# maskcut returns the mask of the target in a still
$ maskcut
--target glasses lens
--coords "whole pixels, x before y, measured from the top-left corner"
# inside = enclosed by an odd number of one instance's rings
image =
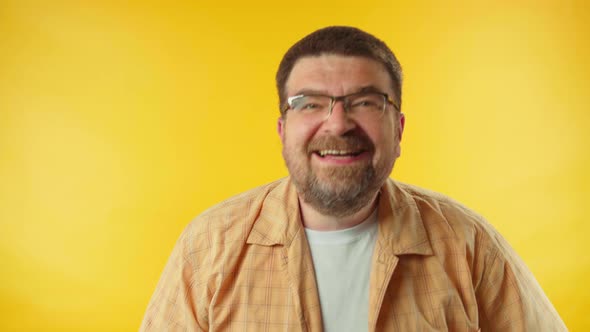
[[[383,112],[386,100],[382,94],[376,93],[360,93],[353,95],[349,96],[348,101],[347,100],[351,112],[358,113],[378,113]]]
[[[317,96],[311,95],[309,96],[300,96],[291,100],[291,104],[290,107],[295,111],[302,112],[317,113],[328,112],[331,101],[331,98],[326,96]]]

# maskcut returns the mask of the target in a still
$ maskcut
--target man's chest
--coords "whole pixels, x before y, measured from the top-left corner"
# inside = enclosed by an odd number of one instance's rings
[[[224,264],[224,268],[214,271],[207,282],[210,296],[207,320],[211,331],[321,331],[323,326],[317,280],[309,250],[295,250],[280,246],[252,246],[233,257],[234,264]],[[435,261],[436,257],[406,256],[399,260],[387,263],[374,259],[371,268],[368,310],[369,316],[369,331],[477,331],[477,306],[469,286],[469,273],[454,273],[449,275],[442,265]]]

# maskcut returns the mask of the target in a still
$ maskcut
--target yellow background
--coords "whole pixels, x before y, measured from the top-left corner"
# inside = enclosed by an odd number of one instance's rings
[[[590,11],[586,1],[309,1],[270,3],[232,0],[205,5],[200,2],[12,1],[0,1],[0,331],[32,330],[127,331],[136,330],[167,258],[181,230],[198,213],[229,196],[286,175],[276,131],[277,107],[273,76],[282,55],[291,44],[318,27],[339,24],[359,26],[385,40],[397,54],[405,70],[404,105],[407,121],[402,154],[393,177],[449,194],[485,215],[521,254],[572,331],[584,331],[590,329],[588,275],[590,271],[589,171],[590,115]]]

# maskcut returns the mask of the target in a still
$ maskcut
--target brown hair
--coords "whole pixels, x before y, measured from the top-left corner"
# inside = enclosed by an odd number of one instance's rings
[[[344,26],[332,26],[317,30],[295,43],[285,54],[280,64],[276,74],[276,82],[279,98],[279,105],[281,112],[281,116],[284,116],[286,99],[285,85],[296,62],[301,58],[307,56],[318,56],[322,54],[333,54],[347,56],[360,56],[369,58],[383,64],[391,78],[393,90],[399,106],[401,109],[401,99],[402,71],[401,66],[393,53],[384,42],[372,35],[357,28]]]

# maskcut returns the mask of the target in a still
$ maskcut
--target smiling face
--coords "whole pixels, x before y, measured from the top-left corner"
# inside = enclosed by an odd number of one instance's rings
[[[346,114],[342,100],[334,105],[331,116],[325,118],[314,116],[308,113],[288,110],[284,118],[279,119],[278,129],[283,145],[283,156],[292,178],[301,198],[319,212],[325,215],[340,217],[351,215],[370,203],[391,172],[395,161],[400,154],[399,144],[404,124],[403,115],[395,110],[392,105],[387,104],[385,112],[380,116],[364,113]],[[334,96],[341,96],[363,91],[378,91],[386,93],[394,99],[391,79],[383,65],[369,58],[324,54],[319,56],[304,57],[298,60],[292,70],[286,84],[287,97],[302,94],[318,94]]]

